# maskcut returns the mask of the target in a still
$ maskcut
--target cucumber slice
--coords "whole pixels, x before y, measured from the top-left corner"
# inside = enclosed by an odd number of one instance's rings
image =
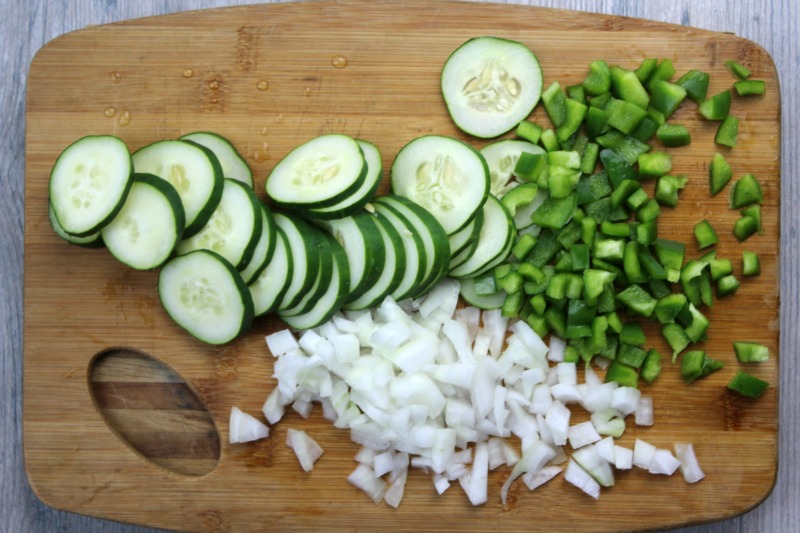
[[[267,195],[280,205],[288,208],[315,209],[333,206],[344,200],[360,188],[366,178],[367,167],[362,150],[355,140],[345,135],[337,134],[327,134],[313,139],[295,148],[274,167],[267,180],[266,189]]]
[[[503,291],[496,292],[488,295],[478,294],[475,289],[475,282],[477,278],[470,278],[461,280],[460,285],[460,295],[468,305],[482,309],[488,310],[501,308],[506,298],[506,293]]]
[[[249,291],[238,273],[229,262],[217,253],[207,250],[197,250],[182,256],[174,257],[164,265],[160,271],[158,281],[158,291],[163,307],[174,321],[192,335],[202,341],[211,344],[223,344],[231,341],[251,326],[253,317],[253,302]]]
[[[413,140],[403,147],[397,155],[391,169],[391,186],[393,194],[407,198],[428,210],[440,223],[448,235],[455,233],[467,225],[486,200],[489,189],[488,167],[483,157],[472,147],[458,140],[445,136],[427,135]]]
[[[385,263],[385,249],[382,236],[372,216],[363,211],[352,216],[328,221],[320,221],[319,226],[332,235],[337,242],[342,245],[347,256],[350,276],[349,282],[350,292],[348,300],[354,300],[358,298],[371,287],[380,275]]]
[[[483,221],[483,211],[481,208],[475,215],[466,226],[454,234],[448,237],[451,251],[451,259],[456,256],[467,248],[476,245],[479,237],[480,231]]]
[[[366,177],[361,187],[351,195],[333,206],[315,209],[309,209],[305,214],[310,218],[322,220],[341,218],[355,214],[363,208],[372,198],[380,185],[383,173],[382,160],[379,149],[373,144],[366,141],[357,139],[358,143],[362,150],[367,167]]]
[[[150,173],[165,179],[178,191],[184,208],[186,224],[183,237],[187,239],[202,229],[207,223],[220,201],[223,189],[223,176],[219,162],[214,154],[209,149],[193,143],[177,140],[166,140],[153,143],[137,150],[132,157],[134,167],[137,173]]]
[[[349,293],[349,271],[347,257],[343,248],[333,239],[328,234],[322,238],[327,241],[332,259],[330,281],[327,285],[324,292],[315,299],[313,307],[304,313],[299,315],[281,317],[292,328],[300,330],[309,329],[327,322],[341,307]]]
[[[450,270],[449,275],[457,279],[463,279],[477,276],[503,261],[511,251],[516,233],[513,219],[507,208],[498,199],[490,195],[484,207],[484,221],[481,231],[477,248],[468,260],[456,267]]]
[[[217,207],[204,227],[197,233],[179,243],[177,247],[178,254],[182,255],[198,249],[208,249],[220,254],[239,270],[246,268],[260,239],[262,228],[262,211],[261,204],[253,190],[241,182],[228,178],[224,178],[223,192]]]
[[[421,237],[415,232],[415,228],[411,223],[384,204],[374,202],[370,204],[378,214],[382,215],[387,222],[391,225],[399,236],[403,247],[405,262],[403,266],[403,277],[397,287],[389,294],[396,302],[412,297],[419,289],[424,279],[427,262],[425,245]]]
[[[385,261],[380,271],[380,275],[368,289],[358,298],[349,300],[343,307],[349,310],[360,310],[380,305],[386,297],[394,292],[403,280],[405,271],[406,260],[403,242],[399,234],[392,224],[379,213],[375,213],[372,218],[382,238],[382,245],[385,255]]]
[[[133,169],[130,152],[122,140],[113,136],[85,136],[71,144],[59,156],[51,172],[49,184],[49,199],[58,225],[65,233],[80,237],[90,236],[110,222],[121,208],[131,186]]]
[[[279,308],[278,313],[282,318],[304,314],[311,310],[319,298],[324,294],[331,282],[333,257],[329,240],[328,235],[314,227],[309,227],[310,232],[314,233],[313,237],[309,234],[306,234],[306,238],[312,238],[318,243],[318,248],[319,266],[315,280],[311,287],[294,306]]]
[[[216,133],[204,131],[199,131],[184,135],[179,139],[197,143],[211,150],[217,157],[221,166],[223,177],[234,179],[243,183],[252,188],[254,183],[251,169],[244,159],[229,140]]]
[[[317,234],[308,223],[296,216],[287,214],[275,213],[274,218],[278,227],[282,229],[287,238],[288,252],[292,259],[292,268],[290,272],[290,283],[281,300],[278,309],[287,309],[295,306],[311,288],[316,280],[320,266],[319,249],[320,245],[317,238]]]
[[[293,266],[287,238],[282,229],[276,225],[276,234],[274,251],[268,265],[252,283],[248,285],[254,304],[254,316],[262,316],[275,311],[289,286]]]
[[[248,285],[254,281],[266,267],[270,261],[275,248],[276,238],[276,226],[270,209],[265,204],[260,204],[262,219],[262,227],[259,240],[253,252],[251,259],[245,268],[240,270],[243,279]]]
[[[59,237],[69,243],[78,246],[86,248],[100,248],[104,247],[104,243],[102,239],[100,231],[98,231],[83,237],[79,237],[68,234],[60,226],[55,216],[52,205],[48,205],[48,216],[52,228]]]
[[[519,42],[487,36],[470,39],[453,52],[444,65],[441,76],[441,90],[449,112],[456,125],[465,132],[480,138],[492,138],[509,131],[531,114],[541,95],[542,89],[542,72],[537,58],[526,46]]]
[[[487,163],[489,169],[490,183],[490,192],[498,198],[502,199],[505,194],[516,185],[514,172],[516,165],[521,153],[525,152],[533,154],[545,154],[544,148],[526,141],[509,139],[498,141],[483,147],[480,151]]]
[[[101,230],[102,238],[112,255],[121,262],[135,269],[146,270],[155,268],[163,264],[171,255],[181,237],[185,223],[183,208],[178,194],[174,187],[162,179],[150,174],[134,174],[132,185],[124,204],[115,218]]]
[[[422,207],[405,198],[396,196],[384,196],[376,199],[374,204],[385,206],[399,216],[403,218],[413,227],[413,231],[421,238],[425,251],[425,259],[424,274],[417,290],[413,293],[412,297],[417,298],[427,293],[446,275],[449,268],[450,250],[448,238],[443,228],[433,216]]]

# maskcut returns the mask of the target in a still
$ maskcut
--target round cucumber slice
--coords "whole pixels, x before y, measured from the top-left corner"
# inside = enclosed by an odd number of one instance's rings
[[[59,156],[52,170],[49,183],[49,198],[56,220],[63,231],[73,236],[84,237],[95,233],[112,220],[123,204],[130,188],[132,181],[133,166],[128,148],[121,139],[108,135],[83,137],[70,145]]]
[[[182,234],[185,222],[183,208],[177,191],[170,184],[154,175],[146,174],[135,174],[131,188],[123,206],[114,219],[101,230],[102,238],[110,252],[121,262],[135,269],[146,270],[158,267],[167,260],[175,248]]]
[[[346,217],[358,213],[372,198],[380,185],[383,174],[382,160],[380,152],[377,146],[364,140],[356,139],[362,150],[367,168],[366,178],[360,188],[351,195],[333,206],[307,210],[304,214],[309,218],[320,220],[329,220]]]
[[[229,262],[217,253],[207,250],[196,250],[185,255],[173,258],[164,265],[159,273],[158,292],[163,306],[172,319],[179,325],[199,340],[211,344],[223,344],[229,342],[249,328],[253,321],[254,307],[250,292],[238,273]]]
[[[465,132],[480,138],[493,138],[511,130],[521,121],[530,115],[540,98],[542,90],[542,72],[537,58],[524,44],[514,41],[486,36],[468,40],[453,52],[444,65],[441,76],[441,89],[450,114],[456,125]]]
[[[248,285],[254,281],[266,267],[271,259],[273,254],[276,242],[276,226],[270,209],[265,204],[261,204],[262,218],[262,228],[259,240],[253,252],[252,258],[245,268],[240,270],[243,279]]]
[[[311,140],[295,148],[274,167],[266,183],[266,192],[277,204],[291,208],[315,209],[332,206],[345,199],[360,188],[366,178],[367,168],[362,150],[357,141],[345,135],[337,134],[326,134]]]
[[[166,140],[156,142],[141,148],[132,154],[133,164],[137,173],[150,173],[168,181],[179,193],[184,208],[186,223],[183,237],[188,238],[202,229],[208,221],[219,203],[223,189],[223,177],[221,167],[218,160],[211,150],[194,143],[178,140]]]
[[[505,194],[518,183],[512,180],[515,178],[514,170],[521,153],[541,154],[546,152],[540,147],[527,141],[509,139],[495,142],[483,147],[480,151],[487,163],[489,169],[490,183],[490,192],[498,198],[502,199]]]
[[[222,195],[217,207],[204,227],[197,233],[179,243],[176,251],[182,255],[197,249],[207,249],[217,252],[230,262],[236,269],[244,270],[249,263],[261,236],[262,228],[262,209],[261,204],[253,190],[241,182],[225,177]]]
[[[479,152],[464,142],[446,136],[428,135],[413,140],[403,147],[396,156],[391,169],[391,185],[393,193],[419,204],[434,216],[449,235],[457,232],[467,225],[486,200],[489,189],[489,177],[486,162]]]
[[[467,260],[449,271],[449,275],[454,278],[461,279],[474,277],[503,261],[511,251],[516,233],[513,219],[507,208],[498,199],[490,195],[484,207],[484,222],[482,226],[477,248]]]
[[[212,151],[218,158],[224,177],[234,179],[243,183],[253,189],[253,177],[251,169],[244,159],[229,140],[216,133],[203,131],[189,133],[179,138],[182,140],[187,140],[204,146]]]

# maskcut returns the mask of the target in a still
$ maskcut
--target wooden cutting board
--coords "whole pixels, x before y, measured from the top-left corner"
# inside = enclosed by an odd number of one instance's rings
[[[61,37],[46,45],[33,60],[28,81],[24,344],[24,445],[27,471],[34,490],[49,505],[74,512],[165,528],[206,531],[326,529],[407,530],[618,530],[667,527],[732,516],[754,507],[771,492],[777,469],[779,290],[780,107],[778,79],[772,60],[762,48],[737,36],[631,19],[520,6],[448,2],[324,1],[191,12],[88,28]],[[515,483],[507,504],[500,505],[499,490],[509,471],[503,467],[490,475],[489,504],[473,509],[457,484],[439,498],[427,474],[413,471],[400,509],[375,504],[346,482],[357,448],[344,432],[330,427],[317,408],[308,421],[290,413],[263,442],[229,446],[226,421],[232,404],[256,415],[275,383],[263,336],[284,327],[275,317],[258,320],[249,334],[225,347],[210,347],[193,340],[170,321],[158,303],[155,272],[137,272],[118,264],[106,250],[85,250],[65,244],[50,229],[47,217],[47,183],[50,169],[61,150],[80,136],[99,133],[120,135],[131,149],[196,130],[216,131],[232,140],[253,168],[259,195],[271,166],[294,146],[321,133],[342,132],[378,143],[387,169],[400,147],[418,135],[436,133],[460,137],[479,147],[486,143],[459,134],[447,115],[437,83],[444,60],[466,38],[493,34],[527,43],[541,59],[546,85],[557,79],[563,87],[582,81],[593,58],[634,69],[646,57],[672,58],[679,74],[694,67],[711,73],[710,95],[729,88],[734,80],[723,62],[737,58],[768,84],[764,97],[733,98],[732,111],[741,121],[738,147],[722,150],[737,176],[754,172],[764,186],[764,232],[739,245],[730,233],[738,212],[727,209],[727,193],[709,198],[707,175],[716,124],[700,120],[694,103],[685,103],[672,120],[693,130],[693,144],[673,151],[675,171],[691,178],[677,210],[663,209],[661,235],[691,243],[692,224],[707,217],[720,232],[719,256],[731,258],[739,275],[742,248],[758,252],[764,271],[707,313],[713,324],[704,348],[726,368],[687,388],[669,362],[656,384],[642,388],[655,398],[656,424],[653,428],[629,427],[621,442],[630,446],[637,437],[667,449],[677,442],[693,442],[707,478],[688,486],[680,476],[652,476],[638,469],[618,474],[616,485],[595,502],[560,478],[533,492]],[[772,384],[766,395],[754,402],[726,393],[726,384],[738,367],[730,341],[753,340],[769,346],[771,361],[747,369]],[[303,473],[285,442],[287,427],[306,429],[326,451],[312,473]],[[664,354],[668,351],[651,328],[648,337]],[[166,368],[135,355],[130,350],[152,356]],[[540,108],[534,119],[549,124]]]

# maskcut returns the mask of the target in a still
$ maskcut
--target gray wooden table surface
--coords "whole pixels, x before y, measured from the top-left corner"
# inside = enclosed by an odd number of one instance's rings
[[[39,502],[30,489],[24,470],[22,447],[22,334],[25,118],[26,75],[33,55],[47,42],[64,33],[88,26],[126,19],[196,9],[251,3],[256,0],[131,0],[0,0],[0,62],[0,122],[0,345],[2,349],[0,381],[0,532],[128,532],[153,530],[56,511]],[[649,0],[534,0],[526,2],[513,2],[643,18],[732,33],[759,43],[772,55],[780,76],[782,104],[781,301],[781,348],[779,472],[774,491],[761,506],[735,519],[680,530],[688,532],[800,532],[800,427],[797,416],[800,370],[796,352],[800,343],[798,287],[800,212],[792,203],[800,198],[800,124],[798,80],[800,73],[800,11],[796,0]]]

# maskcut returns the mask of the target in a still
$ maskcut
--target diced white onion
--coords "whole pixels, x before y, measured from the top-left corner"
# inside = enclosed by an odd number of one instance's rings
[[[581,448],[589,444],[592,444],[601,440],[601,438],[591,422],[583,422],[572,426],[568,429],[568,438],[570,445],[573,449]]]
[[[242,411],[237,407],[233,406],[231,410],[229,422],[229,442],[232,444],[250,442],[268,437],[269,433],[269,428],[265,424],[249,414]]]
[[[294,452],[303,470],[307,472],[313,469],[314,463],[323,455],[323,450],[316,441],[312,438],[304,431],[289,428],[287,432],[287,438],[286,443]]]
[[[564,361],[564,355],[566,347],[566,341],[554,335],[551,335],[549,349],[547,356],[547,360],[554,362],[559,363]]]
[[[653,459],[653,461],[649,469],[649,473],[657,474],[672,475],[680,466],[680,461],[674,457],[671,451],[664,449],[657,449]]]
[[[634,444],[633,457],[633,464],[638,467],[649,470],[652,465],[655,458],[656,451],[656,447],[649,443],[640,439],[636,439]]]
[[[642,396],[639,400],[635,413],[635,421],[636,425],[645,426],[652,426],[654,422],[654,416],[653,401],[652,397],[646,396]]]
[[[284,355],[290,351],[299,348],[299,344],[290,330],[281,330],[265,337],[266,343],[269,350],[273,356],[278,357]]]
[[[565,480],[577,487],[596,500],[600,498],[600,492],[601,488],[599,483],[587,472],[573,460],[569,459],[565,475]]]
[[[634,452],[631,449],[617,445],[615,445],[614,448],[615,467],[620,470],[627,470],[632,468],[633,464],[633,456]]]
[[[703,479],[705,475],[700,466],[691,443],[675,443],[674,446],[675,453],[681,465],[680,468],[685,481],[689,483],[695,483]]]
[[[522,479],[529,490],[533,490],[546,483],[563,471],[563,467],[554,465],[549,465],[536,472],[530,472],[523,475]]]
[[[348,482],[364,492],[371,498],[374,503],[379,503],[383,498],[388,486],[386,482],[381,478],[375,476],[373,470],[368,466],[360,463],[353,472],[347,478]]]

